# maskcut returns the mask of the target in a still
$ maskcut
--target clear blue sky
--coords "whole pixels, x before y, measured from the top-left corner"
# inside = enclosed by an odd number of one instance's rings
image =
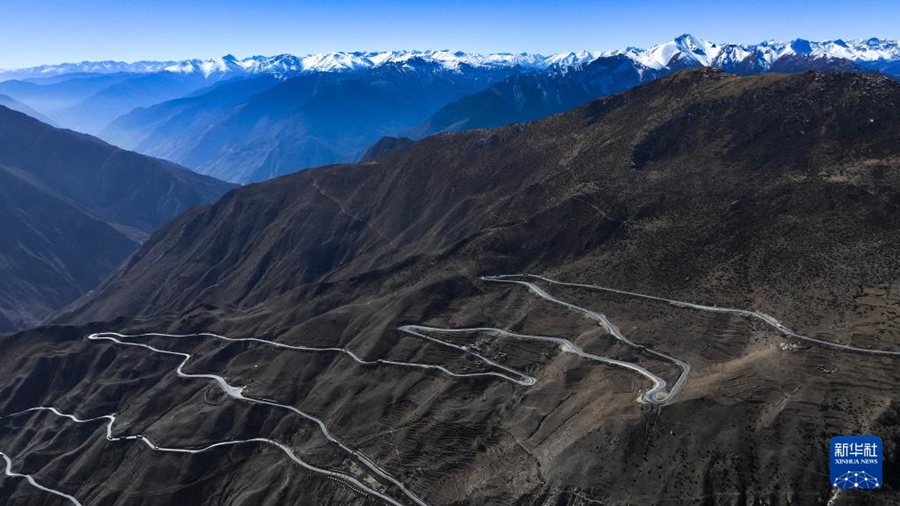
[[[823,0],[812,2],[759,0],[736,2],[726,0],[684,1],[631,0],[626,2],[574,0],[567,1],[491,0],[422,1],[184,0],[0,0],[0,69],[68,61],[209,58],[231,53],[239,57],[290,52],[299,55],[324,51],[414,49],[449,49],[482,52],[530,52],[549,53],[578,49],[603,50],[634,46],[644,47],[669,40],[685,32],[717,42],[753,43],[769,39],[805,38],[815,40],[868,37],[900,38],[900,0],[859,2]]]

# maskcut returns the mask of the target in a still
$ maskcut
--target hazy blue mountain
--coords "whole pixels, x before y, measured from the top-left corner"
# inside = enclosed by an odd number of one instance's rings
[[[47,79],[31,79],[27,81],[10,81],[0,82],[0,93],[26,105],[60,126],[87,133],[96,134],[116,118],[135,109],[186,95],[211,84],[202,76],[177,74],[167,72],[151,74],[78,74],[73,77],[65,76]]]
[[[680,70],[705,66],[716,67],[740,75],[750,75],[765,72],[793,73],[813,70],[824,71],[865,72],[865,67],[844,58],[829,57],[810,53],[784,53],[775,58],[758,47],[749,51],[732,46],[716,50],[714,45],[685,35],[653,52],[641,53],[637,56],[625,53],[601,57],[589,63],[566,67],[555,68],[543,73],[513,76],[482,91],[445,106],[411,134],[421,136],[442,132],[493,127],[532,120],[563,112],[599,97],[622,91]]]
[[[547,73],[516,75],[497,83],[482,91],[447,105],[430,117],[426,124],[413,132],[418,136],[447,131],[457,131],[478,128],[487,128],[538,119],[576,107],[598,97],[626,90],[647,81],[652,80],[668,72],[646,68],[624,55],[601,57],[589,63],[571,67],[559,67]]]
[[[366,149],[384,136],[419,137],[439,132],[490,127],[545,117],[678,71],[698,67],[716,67],[739,75],[816,70],[861,72],[873,71],[896,75],[900,70],[900,45],[884,39],[769,42],[751,45],[718,44],[685,34],[647,49],[630,48],[604,52],[569,52],[546,56],[525,53],[484,55],[445,51],[415,51],[328,53],[298,57],[290,54],[239,59],[230,55],[218,59],[175,62],[89,62],[46,66],[0,73],[0,80],[14,76],[25,80],[0,82],[0,91],[63,126],[96,134],[122,147],[174,161],[199,172],[236,182],[254,182],[314,166],[361,159]]]
[[[61,80],[50,80],[46,82],[37,79],[26,81],[10,81],[0,82],[0,93],[8,96],[31,107],[45,115],[50,112],[68,108],[88,98],[99,91],[124,80],[128,76],[119,74],[120,75],[81,75]]]
[[[198,140],[195,136],[187,135],[188,132],[201,132],[220,117],[226,116],[250,98],[275,86],[281,82],[270,75],[255,78],[223,83],[189,96],[161,103],[152,107],[136,109],[119,118],[101,132],[100,136],[113,144],[127,148],[151,151],[155,150],[162,158],[175,159],[178,153],[189,151]]]
[[[27,115],[46,123],[55,126],[54,122],[31,107],[10,97],[7,95],[0,95],[0,105]]]
[[[596,98],[624,90],[680,70],[708,66],[743,75],[765,72],[796,72],[808,70],[863,71],[874,66],[889,71],[891,61],[900,61],[900,52],[894,42],[881,40],[811,42],[799,39],[786,43],[768,42],[750,46],[730,44],[720,45],[687,34],[645,50],[633,48],[605,53],[573,52],[544,57],[539,55],[477,55],[445,52],[329,53],[291,60],[283,55],[273,60],[224,61],[209,65],[235,72],[238,67],[269,76],[221,86],[187,97],[127,113],[101,132],[102,137],[123,147],[178,162],[197,171],[235,182],[255,182],[313,166],[359,160],[367,148],[383,137],[419,137],[440,132],[491,127],[532,120],[563,112]],[[266,74],[262,69],[277,63],[278,74]]]
[[[102,88],[84,99],[72,105],[50,113],[58,124],[86,133],[97,134],[113,120],[137,108],[149,106],[186,95],[208,85],[206,81],[195,76],[185,76],[169,73],[136,75]]]
[[[233,186],[195,173],[169,162],[122,150],[87,135],[52,127],[17,111],[0,106],[0,333],[36,323],[94,287],[155,229],[189,208],[214,201]]]
[[[495,69],[464,67],[450,72],[428,60],[409,60],[402,65],[384,65],[358,72],[320,72],[302,75],[280,82],[263,77],[218,86],[206,93],[163,103],[149,108],[136,110],[118,119],[101,133],[102,137],[123,147],[174,161],[199,172],[234,182],[260,181],[305,168],[360,158],[366,149],[382,137],[399,134],[420,124],[445,104],[456,100],[524,70],[518,67]]]

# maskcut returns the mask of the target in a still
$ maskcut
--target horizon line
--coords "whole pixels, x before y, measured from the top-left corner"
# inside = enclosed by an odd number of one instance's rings
[[[626,52],[631,50],[640,51],[649,51],[658,46],[672,42],[680,38],[687,36],[718,46],[732,45],[750,48],[766,44],[788,44],[798,41],[803,41],[821,44],[840,42],[863,42],[873,40],[900,44],[900,39],[875,37],[861,38],[862,37],[815,40],[798,37],[790,40],[778,39],[769,39],[752,43],[728,42],[716,42],[685,32],[669,40],[648,47],[628,46],[621,48],[600,50],[582,49],[574,49],[552,53],[522,51],[518,52],[504,51],[485,52],[444,49],[402,49],[345,51],[339,50],[302,54],[287,51],[268,55],[260,54],[238,57],[229,52],[221,56],[184,58],[180,59],[148,59],[126,60],[104,59],[96,60],[62,61],[10,68],[0,67],[0,72],[22,71],[44,67],[98,63],[125,64],[130,65],[144,63],[178,63],[199,61],[206,62],[233,58],[237,61],[244,61],[256,58],[275,58],[281,56],[304,58],[313,56],[342,54],[351,55],[375,55],[387,53],[432,53],[437,52],[462,53],[466,55],[487,56],[497,55],[532,56],[547,58],[558,55],[584,52],[601,54],[605,53]]]

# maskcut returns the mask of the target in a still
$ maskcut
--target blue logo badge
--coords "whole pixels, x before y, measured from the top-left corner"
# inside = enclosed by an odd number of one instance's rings
[[[830,480],[834,488],[847,489],[866,489],[879,488],[883,482],[882,477],[883,446],[880,438],[876,436],[836,436],[831,439],[830,448]]]

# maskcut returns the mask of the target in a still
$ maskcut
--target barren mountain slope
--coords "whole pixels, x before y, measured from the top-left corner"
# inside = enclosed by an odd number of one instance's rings
[[[157,447],[135,439],[105,441],[104,420],[79,424],[43,411],[0,419],[0,450],[12,456],[15,469],[88,504],[417,504],[827,504],[832,494],[827,478],[827,440],[835,434],[872,433],[885,439],[888,484],[872,495],[842,494],[832,504],[891,504],[897,500],[900,435],[900,357],[860,350],[900,351],[900,237],[897,233],[900,199],[900,85],[884,78],[846,74],[765,75],[742,79],[707,69],[681,73],[537,123],[430,138],[362,164],[321,168],[236,190],[212,206],[190,212],[157,232],[106,284],[58,321],[69,324],[6,337],[0,364],[0,414],[47,405],[83,419],[116,413],[112,436],[143,435]],[[43,504],[49,496],[20,480],[4,478],[0,493],[23,504]],[[216,336],[85,336],[100,331],[204,333],[266,341],[229,341]],[[532,277],[478,278],[523,271],[595,287],[561,285]],[[160,351],[190,353],[183,374],[220,374],[229,387],[206,377],[178,377],[174,371],[185,358]],[[701,308],[603,290],[604,286],[709,306]],[[195,453],[173,453],[160,447],[198,450],[212,443],[269,438]],[[855,349],[838,348],[783,334],[781,328]],[[757,310],[777,320],[720,311],[722,306]],[[283,445],[319,471],[301,466],[270,441]],[[645,395],[663,381],[661,396]]]

